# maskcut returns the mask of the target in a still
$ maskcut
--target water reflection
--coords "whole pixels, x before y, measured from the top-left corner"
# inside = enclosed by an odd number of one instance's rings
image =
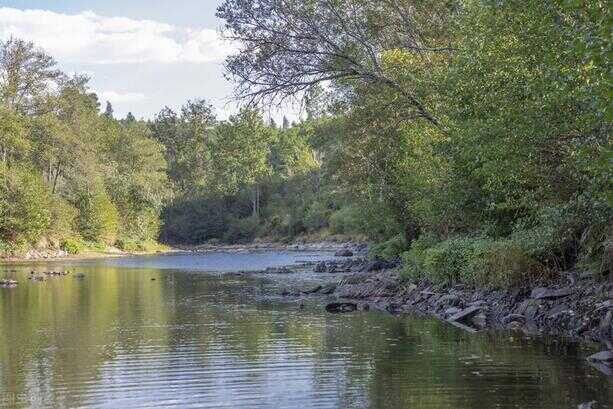
[[[582,358],[586,352],[560,343],[544,344],[505,334],[469,334],[432,320],[376,314],[329,315],[316,308],[298,309],[292,304],[258,301],[245,295],[245,290],[261,284],[251,277],[240,278],[155,268],[131,268],[112,262],[95,261],[77,265],[86,275],[85,279],[58,278],[35,284],[24,279],[31,268],[19,267],[19,272],[4,274],[20,279],[19,288],[0,291],[0,406],[31,407],[238,407],[313,408],[317,407],[420,408],[550,408],[575,407],[580,402],[596,400],[605,408],[613,395],[611,381],[585,364]]]

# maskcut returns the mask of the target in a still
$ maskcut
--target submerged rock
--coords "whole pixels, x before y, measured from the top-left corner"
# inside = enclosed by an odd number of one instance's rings
[[[0,287],[11,288],[17,286],[18,282],[16,280],[8,279],[0,279]]]
[[[351,257],[354,255],[352,251],[348,249],[343,249],[336,251],[335,254],[336,257]]]
[[[356,303],[346,302],[334,302],[336,303],[331,303],[327,305],[326,306],[326,311],[330,313],[343,313],[352,312],[357,310],[357,305]]]
[[[314,272],[319,273],[325,273],[327,270],[327,266],[325,261],[320,261],[322,262],[317,263],[314,269]]]

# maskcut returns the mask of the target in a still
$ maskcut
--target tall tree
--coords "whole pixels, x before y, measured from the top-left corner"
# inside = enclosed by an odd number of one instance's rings
[[[62,73],[55,68],[56,64],[55,60],[41,49],[37,48],[34,43],[14,38],[0,42],[0,102],[10,109],[26,112],[32,109],[36,98],[49,89],[49,83],[54,82],[61,78]]]
[[[406,50],[419,59],[430,59],[434,53],[447,53],[452,49],[448,42],[447,29],[453,9],[448,2],[440,1],[388,0],[374,2],[367,0],[252,0],[226,0],[218,9],[217,16],[225,20],[225,34],[229,39],[240,41],[243,46],[240,51],[226,60],[227,73],[237,82],[237,95],[253,102],[281,99],[298,95],[322,83],[332,83],[343,86],[353,82],[374,83],[394,89],[412,109],[414,115],[438,126],[439,121],[427,103],[428,94],[414,88],[411,83],[403,85],[384,71],[381,59],[382,51],[395,48]]]

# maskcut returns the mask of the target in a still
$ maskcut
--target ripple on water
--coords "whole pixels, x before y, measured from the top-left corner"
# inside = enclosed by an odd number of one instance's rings
[[[311,308],[300,310],[290,303],[262,303],[244,296],[246,289],[259,287],[258,280],[197,273],[204,266],[215,264],[220,270],[234,266],[238,256],[217,254],[213,257],[181,255],[80,262],[77,267],[88,274],[85,280],[58,279],[45,287],[25,280],[30,269],[19,267],[9,274],[25,282],[16,288],[0,293],[0,407],[54,407],[299,408],[549,408],[576,407],[579,402],[595,400],[605,409],[613,399],[612,382],[585,364],[583,357],[589,352],[561,343],[551,345],[504,334],[468,334],[434,320],[373,313],[333,315]],[[238,260],[246,266],[274,260],[276,264],[286,264],[287,254],[241,255]]]

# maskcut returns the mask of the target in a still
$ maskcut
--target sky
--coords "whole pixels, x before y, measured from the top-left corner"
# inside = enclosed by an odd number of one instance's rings
[[[0,0],[0,40],[11,36],[33,41],[55,58],[60,69],[68,73],[84,73],[91,77],[90,86],[100,97],[103,109],[106,99],[112,103],[116,117],[122,118],[130,111],[138,118],[150,119],[166,105],[176,110],[189,99],[204,98],[216,108],[218,116],[222,119],[236,111],[238,104],[232,97],[233,86],[223,77],[223,61],[226,56],[236,50],[236,45],[223,40],[217,32],[223,23],[214,16],[219,0]],[[266,112],[278,121],[285,114],[293,120],[297,115],[297,110],[287,107]]]

